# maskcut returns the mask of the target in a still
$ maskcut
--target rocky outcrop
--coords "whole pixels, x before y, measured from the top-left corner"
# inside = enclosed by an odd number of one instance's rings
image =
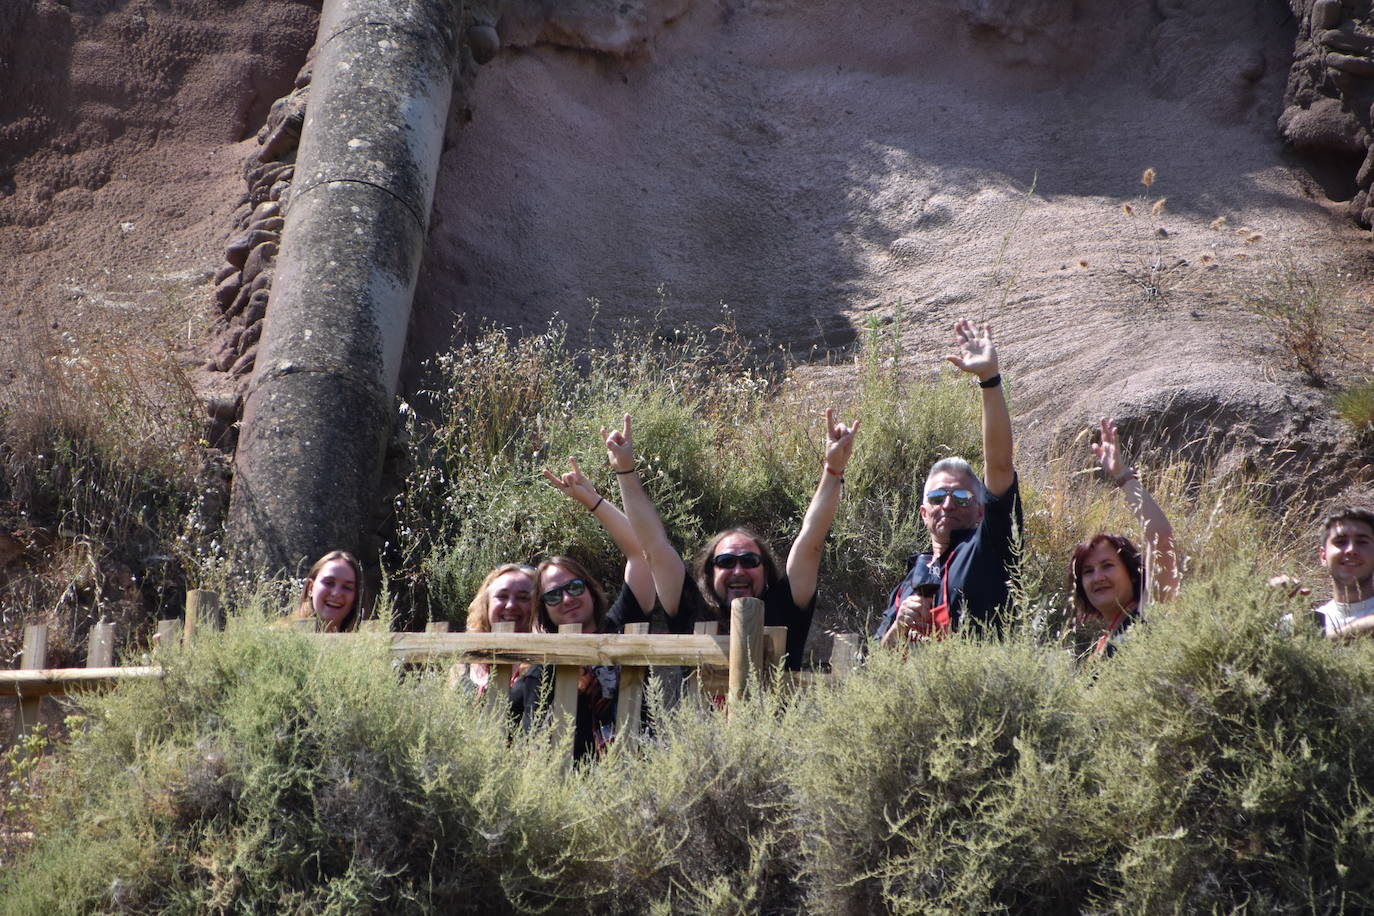
[[[1374,183],[1374,110],[1374,16],[1368,3],[1361,0],[1290,0],[1290,7],[1298,22],[1298,31],[1279,129],[1286,140],[1299,151],[1334,160],[1348,184],[1343,193],[1337,184],[1336,199],[1348,199],[1347,213],[1363,227],[1374,225],[1374,203],[1371,199],[1371,187]]]
[[[234,216],[234,235],[224,251],[224,264],[215,277],[214,302],[220,313],[219,333],[206,367],[245,381],[253,368],[264,319],[294,171],[296,153],[303,124],[313,61],[309,59],[298,75],[293,90],[272,105],[267,121],[257,134],[259,150],[244,163],[245,190]]]

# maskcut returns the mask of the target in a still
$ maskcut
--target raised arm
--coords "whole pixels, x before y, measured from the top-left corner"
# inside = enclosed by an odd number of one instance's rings
[[[1117,428],[1110,420],[1103,418],[1100,422],[1100,442],[1092,444],[1092,448],[1106,477],[1122,489],[1127,505],[1142,526],[1145,549],[1145,580],[1141,600],[1169,601],[1176,595],[1179,582],[1178,566],[1172,526],[1163,511],[1137,477],[1134,470],[1126,464],[1121,453]]]
[[[820,562],[825,541],[837,511],[845,469],[852,454],[854,437],[861,423],[857,419],[851,428],[835,422],[833,409],[827,408],[825,413],[826,447],[819,483],[806,512],[799,532],[792,545],[785,565],[794,603],[799,607],[806,607],[815,595]]]
[[[573,457],[570,461],[572,471],[557,476],[547,468],[542,469],[545,479],[554,487],[581,504],[594,516],[612,538],[626,559],[624,574],[626,585],[630,588],[641,608],[651,608],[654,600],[654,585],[652,571],[632,526],[623,512],[611,502],[603,498],[580,470],[577,460]]]
[[[956,345],[960,352],[946,356],[947,360],[961,370],[976,376],[980,384],[982,403],[982,429],[984,464],[984,483],[991,496],[1000,497],[1009,490],[1014,479],[1013,441],[1010,417],[1001,382],[999,360],[989,323],[978,326],[968,319],[960,319],[955,326]]]
[[[624,414],[622,430],[600,429],[607,448],[608,460],[617,477],[625,512],[651,568],[653,584],[662,607],[669,616],[677,616],[684,579],[687,573],[685,564],[668,538],[660,517],[645,491],[638,471],[633,449],[631,415]]]

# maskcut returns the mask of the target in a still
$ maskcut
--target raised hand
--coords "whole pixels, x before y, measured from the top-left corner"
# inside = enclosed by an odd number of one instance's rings
[[[1100,430],[1100,442],[1092,443],[1092,448],[1106,478],[1120,485],[1133,473],[1122,457],[1117,427],[1110,419],[1103,418],[1099,420]]]
[[[946,360],[962,371],[970,373],[978,377],[980,381],[986,381],[999,373],[999,365],[990,325],[985,323],[980,327],[968,319],[960,319],[955,326],[955,341],[960,353],[947,355]]]
[[[546,466],[541,473],[551,485],[577,501],[590,510],[601,500],[600,495],[581,471],[576,458],[569,458],[572,470],[561,475],[555,475]]]
[[[852,455],[854,437],[859,428],[861,420],[856,419],[851,427],[835,422],[833,408],[827,408],[825,412],[825,422],[827,433],[827,440],[824,461],[825,467],[835,476],[842,476]]]
[[[623,430],[609,430],[603,426],[600,431],[605,442],[608,460],[613,469],[618,472],[628,472],[634,469],[635,465],[632,437],[632,428],[631,415],[627,413],[623,418]]]

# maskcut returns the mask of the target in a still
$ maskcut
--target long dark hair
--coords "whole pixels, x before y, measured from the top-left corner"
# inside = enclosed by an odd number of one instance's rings
[[[534,600],[535,604],[533,628],[541,632],[558,634],[558,625],[553,622],[542,597],[545,590],[544,577],[549,568],[556,566],[569,572],[576,578],[581,578],[586,584],[593,601],[593,620],[596,632],[604,631],[608,608],[608,599],[602,586],[586,569],[581,563],[569,557],[557,555],[546,559],[539,565],[535,579]]]
[[[728,621],[729,615],[723,598],[715,591],[712,572],[713,560],[720,542],[728,536],[739,535],[749,538],[757,544],[766,574],[765,579],[766,587],[772,587],[781,577],[779,566],[768,541],[750,527],[737,526],[722,530],[709,539],[693,559],[691,571],[696,578],[702,595],[717,618]]]
[[[1139,551],[1128,538],[1117,534],[1100,533],[1076,545],[1073,553],[1069,570],[1074,596],[1076,620],[1081,623],[1091,614],[1101,615],[1085,594],[1082,581],[1082,568],[1087,557],[1098,544],[1106,543],[1113,549],[1125,568],[1131,580],[1133,598],[1138,608],[1141,600],[1143,577],[1143,564]]]

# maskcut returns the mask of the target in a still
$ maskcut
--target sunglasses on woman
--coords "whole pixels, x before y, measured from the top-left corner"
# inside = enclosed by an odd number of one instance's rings
[[[718,569],[727,570],[733,570],[737,565],[745,569],[757,568],[762,562],[761,556],[753,551],[737,554],[724,553],[715,555],[712,560],[713,565]]]
[[[565,596],[576,598],[582,595],[587,589],[587,583],[582,578],[574,578],[561,586],[552,588],[543,592],[541,598],[544,604],[549,607],[554,607],[562,603]]]
[[[966,507],[974,502],[974,494],[970,490],[963,488],[938,488],[927,492],[925,496],[927,503],[937,506],[943,504],[947,497],[951,498],[955,506]]]

